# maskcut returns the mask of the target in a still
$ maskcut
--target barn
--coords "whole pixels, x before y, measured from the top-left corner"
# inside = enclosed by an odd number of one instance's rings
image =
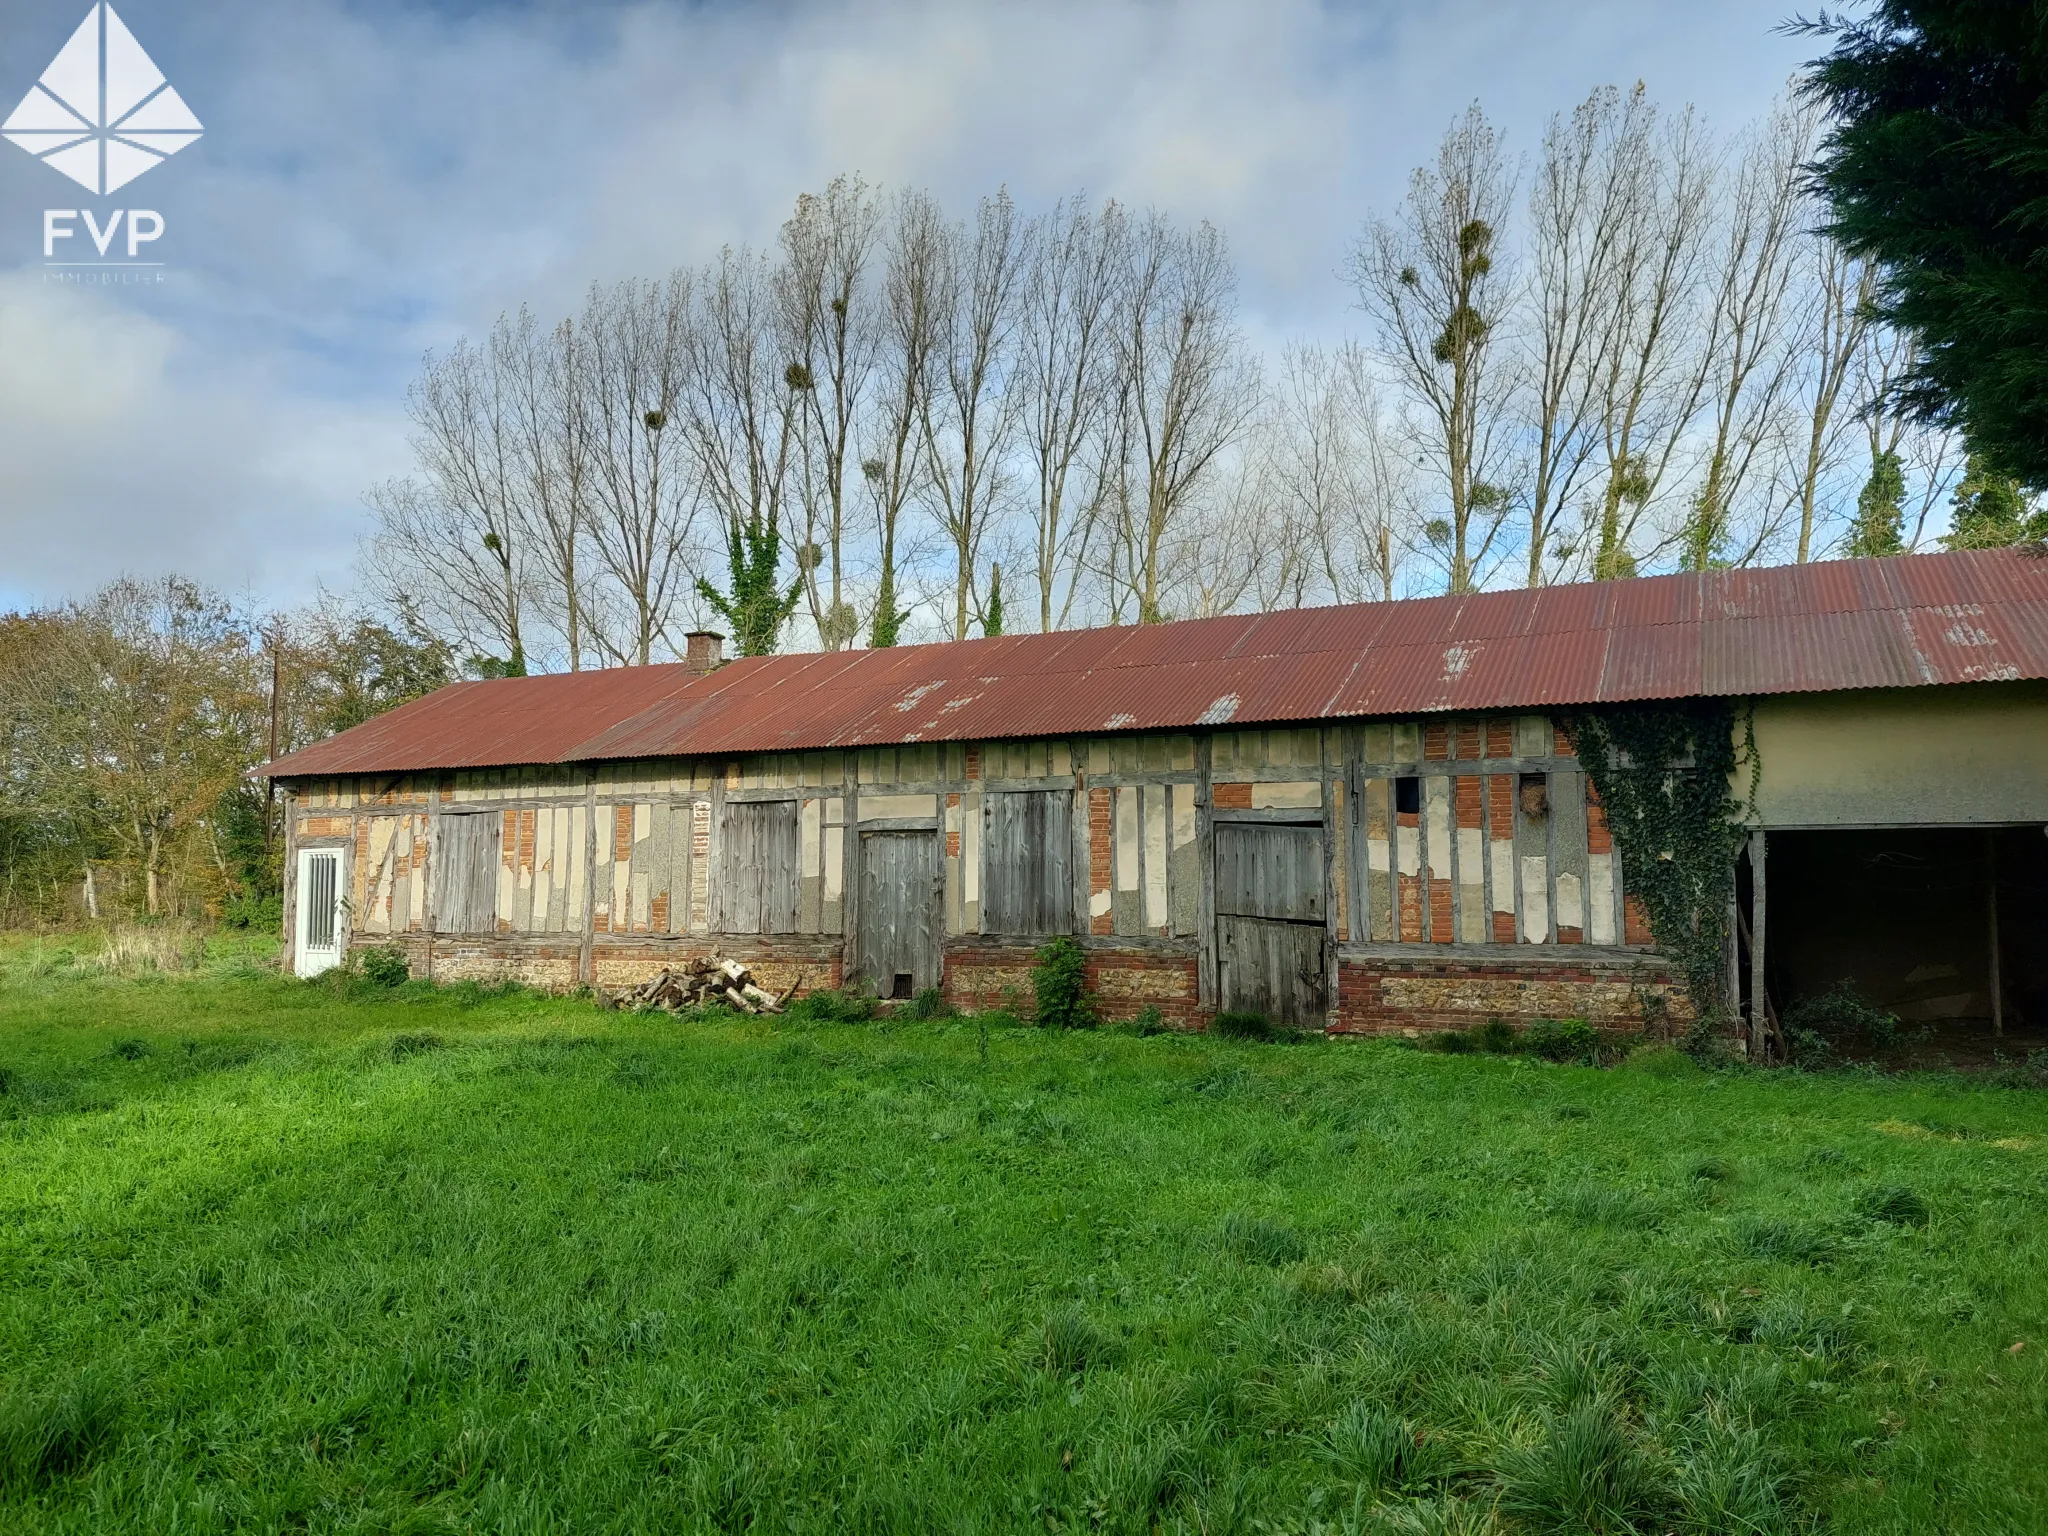
[[[417,975],[616,987],[693,956],[731,955],[775,986],[860,986],[894,999],[936,986],[961,1005],[1029,1004],[1032,950],[1057,933],[1080,940],[1100,1009],[1114,1019],[1150,1006],[1186,1028],[1238,1008],[1304,1027],[1368,1033],[1574,1016],[1614,1029],[1690,1015],[1684,978],[1656,939],[1574,737],[1574,721],[1668,700],[1729,699],[1745,741],[1736,791],[1748,824],[1730,879],[1729,991],[1752,1018],[1845,981],[1900,1016],[2018,1030],[2048,1021],[2048,557],[2009,549],[1695,574],[874,650],[719,660],[719,636],[696,634],[674,664],[457,684],[266,766],[286,797],[288,963],[310,975],[364,946],[402,946]]]

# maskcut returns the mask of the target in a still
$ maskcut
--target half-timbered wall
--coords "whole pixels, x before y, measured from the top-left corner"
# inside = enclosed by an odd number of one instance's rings
[[[929,832],[941,868],[932,922],[949,944],[979,945],[988,987],[1025,988],[1029,964],[1006,955],[1063,926],[1101,950],[1153,956],[1184,970],[1186,1011],[1215,993],[1217,824],[1274,823],[1291,827],[1287,846],[1318,850],[1327,881],[1314,902],[1336,960],[1384,955],[1617,952],[1648,943],[1597,802],[1568,742],[1543,715],[1500,716],[981,743],[931,743],[751,756],[297,782],[294,788],[294,840],[351,847],[349,922],[354,943],[476,933],[459,896],[435,887],[436,849],[446,849],[453,880],[458,848],[483,846],[455,817],[494,817],[496,872],[487,937],[552,957],[531,974],[572,981],[657,962],[660,946],[754,935],[810,964],[812,980],[854,965],[862,833]]]

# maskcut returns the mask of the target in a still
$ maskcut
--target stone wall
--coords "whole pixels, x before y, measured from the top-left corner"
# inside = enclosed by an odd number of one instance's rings
[[[1539,1019],[1584,1019],[1602,1031],[1682,1030],[1694,1015],[1676,966],[1659,955],[1560,958],[1554,951],[1540,957],[1482,957],[1442,954],[1413,957],[1389,955],[1341,956],[1333,1033],[1404,1034],[1473,1027],[1494,1018],[1524,1026]]]

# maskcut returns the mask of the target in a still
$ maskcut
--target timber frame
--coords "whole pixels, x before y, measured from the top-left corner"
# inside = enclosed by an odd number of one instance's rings
[[[1653,948],[1570,740],[1545,715],[1522,713],[994,741],[286,780],[289,848],[316,841],[348,846],[349,943],[405,948],[417,972],[437,977],[506,976],[554,987],[627,984],[687,955],[721,952],[747,961],[771,986],[859,984],[861,837],[879,831],[930,831],[944,870],[935,934],[946,991],[964,1003],[1016,1005],[1027,992],[1031,948],[1045,937],[983,933],[981,898],[1006,872],[992,865],[984,832],[995,795],[1022,791],[1072,794],[1072,846],[1055,855],[1072,887],[1073,935],[1089,949],[1102,1010],[1111,1018],[1152,1005],[1175,1024],[1198,1025],[1218,1006],[1213,850],[1218,824],[1316,826],[1321,840],[1328,1027],[1370,1029],[1466,1023],[1489,1017],[1581,1016],[1622,1028],[1649,1014],[1684,1016],[1683,991]],[[728,807],[784,803],[797,827],[799,920],[794,934],[723,930],[717,876]],[[445,815],[462,812],[502,817],[494,931],[448,932],[433,888]]]

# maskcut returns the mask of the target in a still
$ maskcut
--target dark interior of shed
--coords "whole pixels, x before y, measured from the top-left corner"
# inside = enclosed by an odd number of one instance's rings
[[[1770,832],[1767,845],[1765,958],[1770,999],[1778,1015],[1846,981],[1862,999],[1897,1016],[1906,1027],[1988,1052],[2004,1036],[2016,1050],[2048,1038],[2048,837],[2041,826]],[[1745,860],[1739,884],[1744,911],[1749,910],[1752,877]],[[1746,944],[1740,962],[1746,989],[1750,963]]]

